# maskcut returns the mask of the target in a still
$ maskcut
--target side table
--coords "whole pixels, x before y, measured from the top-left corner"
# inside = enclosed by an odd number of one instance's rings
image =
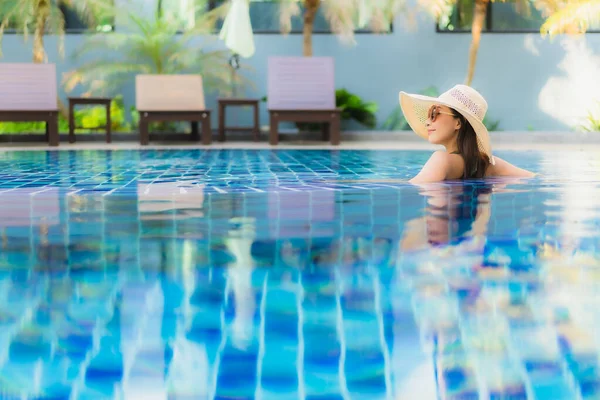
[[[106,142],[111,144],[111,115],[110,106],[113,98],[88,97],[90,98],[78,97],[69,97],[69,143],[75,143],[75,129],[80,128],[75,126],[74,106],[79,105],[104,105],[106,110],[106,126],[102,127],[95,127],[90,129],[106,129]]]
[[[225,141],[225,130],[236,131],[252,131],[254,141],[258,141],[260,132],[259,111],[259,99],[231,98],[218,98],[219,114],[219,133],[218,140],[222,142]],[[254,125],[251,127],[226,127],[225,123],[226,109],[227,106],[249,106],[253,107]]]

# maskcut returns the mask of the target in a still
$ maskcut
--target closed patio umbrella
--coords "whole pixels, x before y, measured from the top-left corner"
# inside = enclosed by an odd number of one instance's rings
[[[254,54],[255,50],[252,27],[250,18],[249,7],[249,0],[230,0],[230,7],[224,21],[219,37],[233,53],[230,62],[232,69],[232,92],[235,94],[234,73],[239,67],[239,57],[248,58]]]

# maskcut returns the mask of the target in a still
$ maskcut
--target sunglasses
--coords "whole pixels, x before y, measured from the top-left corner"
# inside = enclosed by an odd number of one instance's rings
[[[440,106],[434,105],[430,107],[430,108],[427,115],[429,120],[433,123],[435,121],[439,114],[444,114],[456,117],[453,113],[447,112],[441,110]]]

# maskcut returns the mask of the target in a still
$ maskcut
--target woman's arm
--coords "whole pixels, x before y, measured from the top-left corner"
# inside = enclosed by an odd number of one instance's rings
[[[448,154],[443,151],[436,151],[431,156],[427,162],[416,176],[409,180],[410,183],[427,183],[443,181],[445,180],[448,174],[449,162]]]
[[[534,177],[536,174],[530,171],[517,167],[506,161],[494,155],[495,165],[491,166],[489,175],[494,176],[501,176],[524,177]]]

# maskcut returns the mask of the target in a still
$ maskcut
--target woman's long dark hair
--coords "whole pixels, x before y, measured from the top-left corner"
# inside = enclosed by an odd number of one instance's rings
[[[478,145],[477,136],[472,125],[469,122],[462,114],[451,108],[451,110],[455,117],[459,119],[461,123],[461,127],[458,133],[457,142],[458,152],[463,158],[465,165],[463,176],[463,179],[478,179],[484,177],[490,161],[488,156],[480,151]]]

